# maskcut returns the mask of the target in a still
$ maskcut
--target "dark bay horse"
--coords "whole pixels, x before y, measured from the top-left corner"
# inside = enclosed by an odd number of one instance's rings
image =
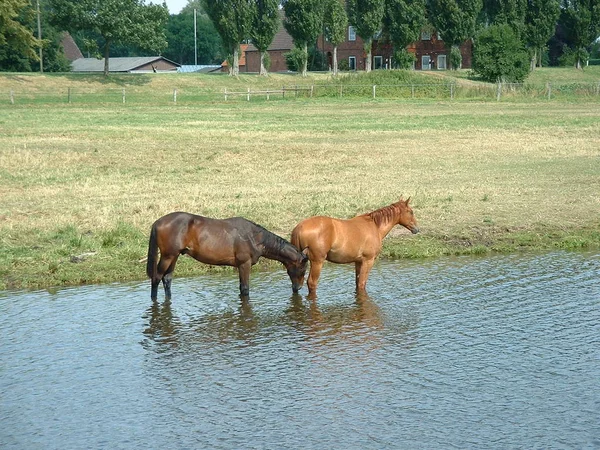
[[[156,300],[159,283],[162,279],[166,299],[170,299],[172,276],[179,255],[186,254],[205,264],[234,266],[239,270],[240,295],[244,297],[249,294],[249,278],[251,266],[255,264],[261,256],[282,262],[292,282],[292,291],[297,292],[302,286],[308,259],[286,240],[272,233],[259,225],[241,217],[236,217],[222,220],[204,217],[184,212],[173,212],[160,218],[152,225],[149,243],[147,266],[147,274],[151,279],[151,297]],[[160,260],[157,264],[157,253],[160,249]]]
[[[356,289],[358,293],[365,292],[368,276],[376,258],[381,251],[383,238],[388,234],[395,225],[402,225],[414,234],[419,231],[417,223],[409,203],[410,199],[401,200],[388,206],[346,220],[322,216],[316,216],[304,220],[297,225],[292,232],[291,241],[298,249],[307,255],[310,261],[310,271],[307,283],[310,296],[315,295],[322,266],[325,260],[335,263],[354,263],[356,275]]]

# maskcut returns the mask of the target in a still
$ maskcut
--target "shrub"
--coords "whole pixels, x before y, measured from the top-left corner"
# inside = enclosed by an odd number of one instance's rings
[[[415,54],[408,52],[404,47],[402,49],[395,51],[393,56],[394,68],[403,69],[410,69],[414,68],[415,60]]]
[[[479,75],[483,80],[491,82],[503,81],[510,82],[522,82],[528,75],[530,68],[529,56],[522,42],[511,27],[505,24],[493,25],[481,31],[477,36],[475,40],[473,54],[473,71]]]
[[[307,56],[304,52],[304,50],[297,47],[294,47],[290,52],[283,54],[286,60],[286,64],[289,70],[298,72],[301,71],[305,60]]]

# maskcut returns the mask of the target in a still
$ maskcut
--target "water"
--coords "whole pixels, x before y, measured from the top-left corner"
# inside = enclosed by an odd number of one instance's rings
[[[93,286],[48,292],[0,293],[1,343],[0,363],[0,447],[13,449],[264,448],[275,449],[350,448],[600,448],[600,254],[562,252],[543,255],[448,259],[411,262],[379,262],[369,279],[369,298],[355,298],[352,266],[324,266],[316,305],[303,297],[293,297],[285,271],[251,274],[251,303],[242,306],[237,295],[238,279],[232,274],[173,280],[173,303],[151,303],[148,283]]]

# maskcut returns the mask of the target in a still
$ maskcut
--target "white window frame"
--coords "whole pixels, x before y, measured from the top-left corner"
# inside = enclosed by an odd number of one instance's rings
[[[356,41],[356,33],[355,29],[351,26],[349,26],[348,29],[348,41]]]
[[[437,56],[437,58],[436,65],[438,70],[446,70],[447,68],[447,57],[445,54],[441,54]],[[443,64],[442,62],[443,60]]]
[[[349,66],[349,70],[356,70],[356,57],[354,56],[349,56],[348,59]]]

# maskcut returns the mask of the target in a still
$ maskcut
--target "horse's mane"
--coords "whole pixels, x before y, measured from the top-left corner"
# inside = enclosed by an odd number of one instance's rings
[[[286,247],[290,246],[297,251],[296,247],[295,247],[288,241],[263,227],[255,222],[249,221],[255,227],[263,234],[263,238],[262,243],[269,254],[277,255],[281,254]]]
[[[399,213],[405,203],[401,198],[398,202],[392,204],[378,209],[371,212],[359,215],[363,217],[368,217],[372,219],[377,226],[380,226],[381,224],[390,222],[395,220]]]

